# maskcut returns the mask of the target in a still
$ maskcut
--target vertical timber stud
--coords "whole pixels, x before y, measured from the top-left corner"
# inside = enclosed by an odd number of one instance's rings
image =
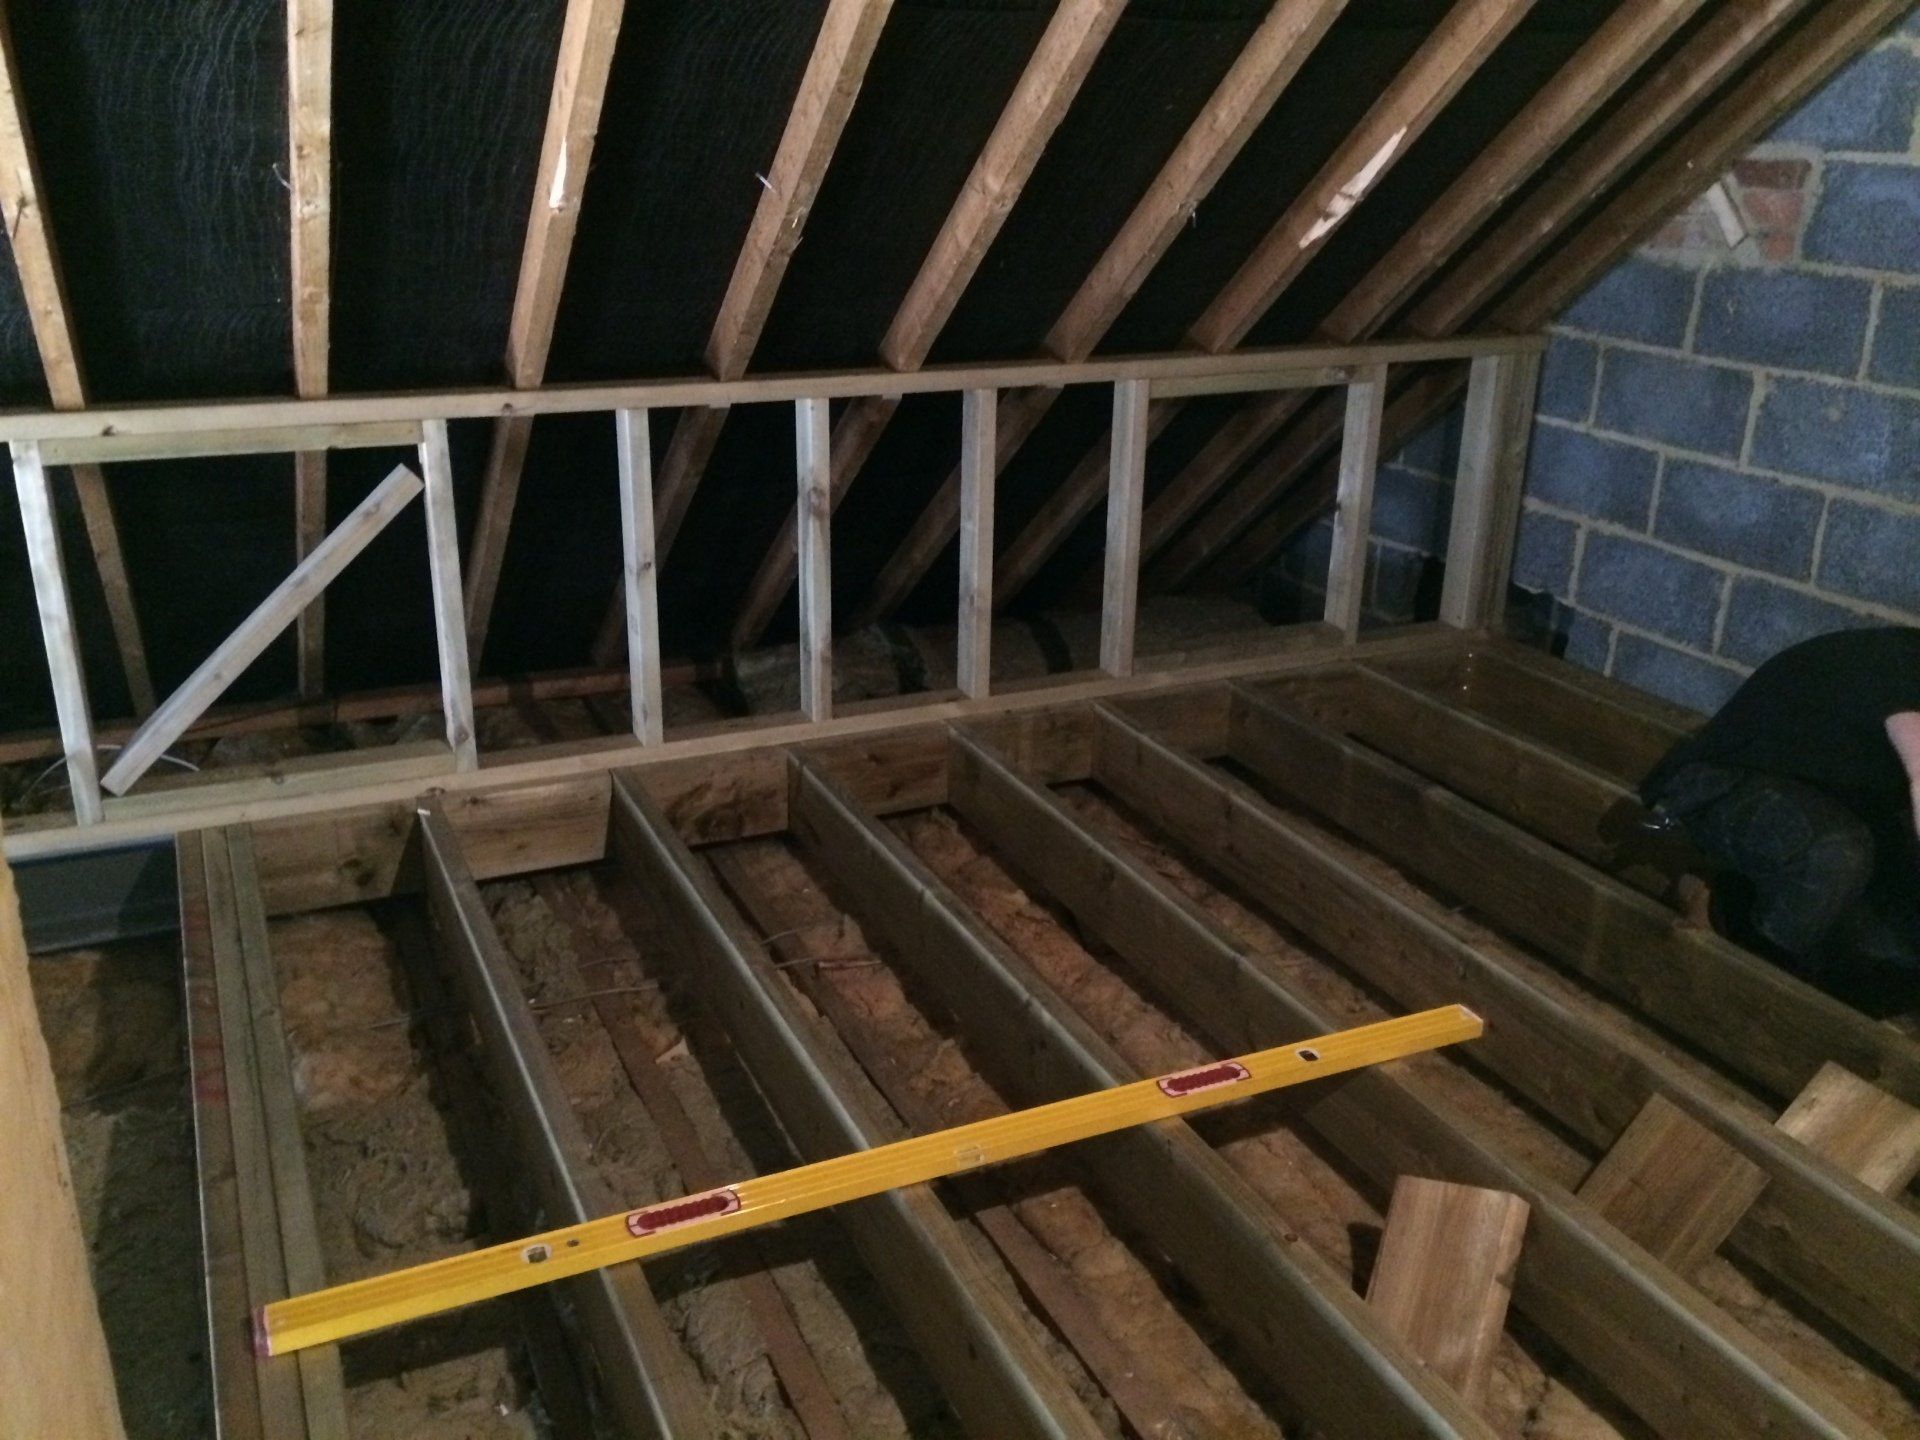
[[[1140,528],[1148,441],[1149,383],[1141,379],[1115,383],[1110,464],[1100,652],[1101,670],[1122,678],[1133,672],[1140,552]]]
[[[616,44],[624,16],[625,0],[567,0],[509,328],[505,366],[512,384],[521,390],[543,383]],[[473,663],[482,665],[515,505],[529,450],[533,417],[505,414],[496,420],[464,574],[466,624]]]
[[[616,411],[620,517],[623,552],[624,602],[633,735],[643,744],[658,744],[663,737],[663,723],[652,472],[649,412],[641,408]]]
[[[996,468],[997,391],[975,389],[963,393],[961,460],[962,492],[957,643],[956,663],[959,690],[969,699],[985,699],[990,688]]]
[[[86,686],[50,488],[37,443],[16,441],[12,445],[16,487],[76,819],[79,824],[97,823],[103,816]]]
[[[1349,642],[1358,638],[1364,600],[1372,505],[1378,467],[1386,382],[1385,365],[1368,366],[1348,385],[1331,556],[1327,581],[1325,622],[1339,629]]]
[[[795,405],[798,506],[798,557],[800,624],[799,649],[801,710],[809,721],[819,722],[830,718],[832,697],[831,577],[829,553],[831,500],[829,402],[821,397],[798,400]]]
[[[1539,366],[1538,354],[1478,357],[1472,364],[1440,611],[1442,622],[1460,629],[1483,630],[1498,621],[1510,572]]]
[[[329,386],[330,305],[332,52],[334,0],[289,0],[287,7],[287,52],[293,368],[296,392],[304,399],[326,394]],[[318,449],[294,454],[296,560],[305,559],[327,534],[327,452]],[[303,698],[315,698],[324,690],[324,595],[319,595],[302,610],[296,622],[298,691]]]
[[[468,771],[478,768],[470,673],[447,423],[443,420],[423,421],[423,437],[419,450],[424,482],[430,571],[443,702],[448,741],[457,770]]]

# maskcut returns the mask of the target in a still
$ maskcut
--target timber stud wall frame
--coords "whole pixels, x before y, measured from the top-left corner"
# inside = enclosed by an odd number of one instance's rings
[[[1117,680],[1134,673],[1142,515],[1153,402],[1198,394],[1344,386],[1347,396],[1338,535],[1328,579],[1327,623],[1349,640],[1358,634],[1370,507],[1389,364],[1473,362],[1444,619],[1456,628],[1483,629],[1497,618],[1511,546],[1541,341],[1534,337],[1489,337],[1160,356],[715,381],[697,380],[407,396],[361,396],[14,414],[0,419],[0,437],[11,446],[77,823],[88,827],[110,817],[101,788],[121,796],[423,485],[446,747],[436,764],[443,774],[478,769],[470,662],[446,425],[455,417],[529,421],[534,414],[612,410],[618,438],[624,608],[635,742],[645,747],[663,743],[650,411],[789,400],[795,405],[802,717],[816,726],[832,719],[830,400],[962,391],[966,555],[960,579],[960,691],[972,702],[989,698],[994,417],[1001,392],[1034,393],[1068,384],[1111,384],[1115,395],[1099,666]],[[132,736],[102,780],[44,466],[247,453],[323,454],[333,448],[418,445],[421,478],[398,468]],[[178,791],[179,827],[188,823],[196,785]],[[334,772],[342,789],[354,773],[382,760]]]

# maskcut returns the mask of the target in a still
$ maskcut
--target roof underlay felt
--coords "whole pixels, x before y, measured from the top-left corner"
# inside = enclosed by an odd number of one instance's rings
[[[284,0],[41,0],[9,7],[17,61],[79,354],[93,403],[292,393]],[[331,388],[336,392],[499,384],[565,0],[336,0]],[[699,374],[706,342],[826,8],[822,0],[628,0],[547,369],[552,381]],[[896,0],[756,352],[752,371],[866,366],[1055,8],[1038,0]],[[1029,358],[1270,7],[1259,0],[1132,0],[933,350],[935,362]],[[1103,353],[1170,350],[1442,18],[1447,0],[1353,0],[1104,339]],[[165,694],[286,572],[294,560],[292,458],[271,456],[110,466],[109,482],[157,688]],[[537,421],[481,669],[505,674],[583,664],[618,571],[613,427],[599,414]],[[1542,0],[1512,32],[1261,321],[1249,344],[1300,342],[1608,16],[1607,0]],[[661,577],[665,651],[692,658],[715,651],[793,501],[792,418],[784,406],[734,410]],[[430,679],[435,664],[420,507],[410,507],[327,592],[328,689],[338,692]],[[855,604],[958,455],[958,396],[908,399],[834,521],[836,608]],[[48,723],[52,713],[11,489],[0,498],[0,728]],[[1102,435],[1107,395],[1072,390],[1003,475],[998,523],[1003,544]],[[62,521],[96,714],[126,714],[110,629],[70,486],[58,485]],[[47,398],[11,255],[0,266],[0,405],[44,406]],[[1223,399],[1192,404],[1151,453],[1150,496],[1232,409]],[[332,456],[329,506],[337,520],[405,455],[368,450]],[[489,444],[489,422],[456,422],[452,438],[462,532],[473,523]],[[1100,545],[1098,509],[1019,600],[1044,606],[1078,578]],[[263,698],[291,690],[295,661],[289,636],[252,667],[230,698]],[[948,613],[955,579],[951,553],[926,576],[902,618]],[[679,417],[663,411],[653,426],[658,457]],[[791,634],[791,601],[769,634]]]

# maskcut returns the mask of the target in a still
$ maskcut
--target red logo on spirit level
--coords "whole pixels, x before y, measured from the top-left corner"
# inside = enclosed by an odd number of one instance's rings
[[[1199,1092],[1251,1079],[1251,1072],[1237,1061],[1226,1061],[1162,1077],[1157,1081],[1158,1089],[1171,1098],[1183,1098]]]
[[[732,1188],[725,1188],[632,1212],[626,1218],[627,1229],[634,1237],[642,1237],[691,1223],[733,1213],[741,1208],[740,1198]]]

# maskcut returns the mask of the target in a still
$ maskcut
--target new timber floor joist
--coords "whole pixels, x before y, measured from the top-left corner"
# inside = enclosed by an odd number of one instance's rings
[[[393,1267],[344,1256],[326,1082],[366,1027],[313,1028],[314,957],[344,975],[369,936],[432,927],[445,993],[412,992],[444,1032],[427,1064],[470,1051],[458,1106],[438,1083],[407,1091],[535,1182],[533,1212],[518,1214],[479,1172],[468,1228],[436,1243],[449,1254],[568,1219],[568,1205],[619,1209],[1086,1090],[1328,1032],[1455,996],[1490,1022],[1471,1054],[1415,1057],[1317,1090],[1091,1141],[991,1173],[900,1191],[617,1271],[558,1311],[610,1432],[901,1435],[1150,1434],[1170,1423],[1218,1435],[1920,1436],[1915,1212],[1899,1167],[1862,1179],[1828,1136],[1810,1149],[1773,1122],[1835,1060],[1897,1107],[1914,1099],[1915,1043],[1684,931],[1657,886],[1616,879],[1601,829],[1636,768],[1685,723],[1608,685],[1486,639],[1443,637],[1045,708],[990,710],[505,789],[459,788],[422,805],[233,826],[182,845],[190,995],[197,996],[195,1064],[225,1067],[194,1094],[245,1113],[203,1116],[210,1316],[224,1434],[279,1404],[309,1433],[378,1433],[372,1391],[425,1360],[380,1335],[264,1361],[238,1347],[248,1309],[321,1266],[321,1285]],[[1486,1396],[1470,1404],[1412,1358],[1362,1300],[1387,1202],[1404,1175],[1517,1195],[1531,1212]],[[1745,1158],[1765,1188],[1719,1251],[1682,1275],[1604,1219],[1581,1185],[1656,1096]],[[1550,822],[1500,775],[1516,756],[1564,803]],[[527,1391],[563,1383],[519,1358],[506,1362]]]

